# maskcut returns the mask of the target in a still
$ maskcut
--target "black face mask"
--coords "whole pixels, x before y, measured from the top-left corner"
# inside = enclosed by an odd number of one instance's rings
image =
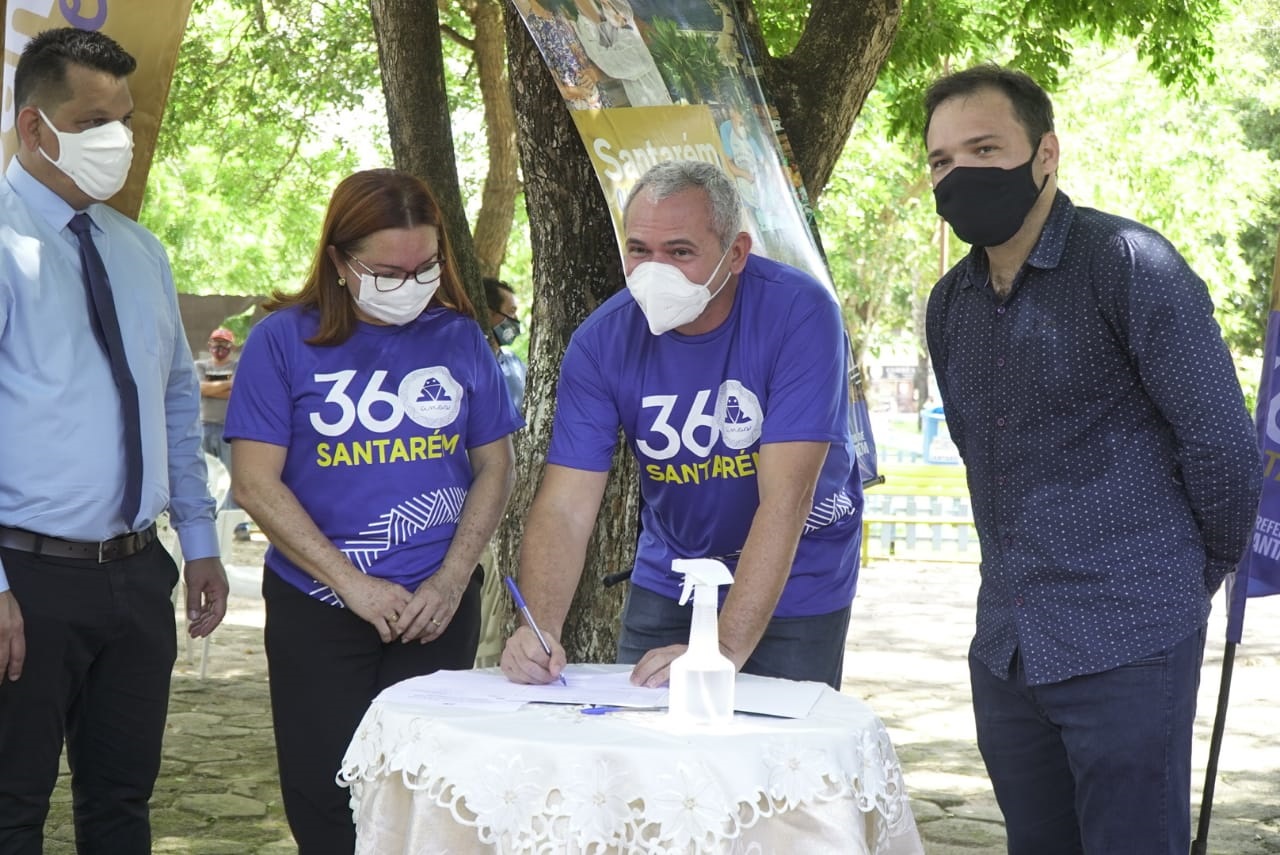
[[[1026,163],[1014,168],[956,166],[934,189],[937,213],[951,226],[957,236],[967,243],[980,247],[1000,246],[1011,239],[1021,227],[1037,200],[1047,180],[1038,187],[1034,183],[1032,168],[1036,152]]]
[[[492,328],[493,333],[500,345],[506,346],[510,345],[521,332],[520,322],[516,318],[505,317],[503,321]]]

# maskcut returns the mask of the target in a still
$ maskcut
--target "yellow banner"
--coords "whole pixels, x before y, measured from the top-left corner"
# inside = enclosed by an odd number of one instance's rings
[[[117,40],[139,63],[129,82],[135,105],[133,124],[135,148],[131,171],[125,187],[108,203],[123,213],[135,219],[141,206],[144,189],[155,148],[158,131],[192,0],[0,0],[5,19],[3,103],[0,112],[0,137],[3,143],[3,165],[17,150],[12,84],[17,61],[28,40],[43,30],[68,26],[101,31]]]
[[[681,159],[700,160],[722,165],[724,154],[708,108],[704,106],[686,107],[655,107],[573,111],[571,116],[584,142],[609,205],[617,236],[623,235],[621,216],[626,197],[635,181],[649,168],[659,162]]]

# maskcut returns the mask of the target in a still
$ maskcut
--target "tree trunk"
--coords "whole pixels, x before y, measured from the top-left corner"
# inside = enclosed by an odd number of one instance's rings
[[[853,124],[893,44],[901,12],[901,0],[812,0],[807,26],[791,54],[775,59],[769,54],[761,32],[753,0],[734,0],[760,71],[766,93],[778,111],[812,204],[816,205],[845,146]]]
[[[571,333],[586,316],[624,282],[609,214],[587,156],[561,96],[518,15],[507,10],[508,57],[534,262],[534,298],[526,413],[528,427],[517,438],[517,485],[495,547],[503,566],[515,566],[523,524],[540,475],[550,436],[559,366]],[[735,0],[762,69],[767,94],[775,100],[812,200],[818,198],[846,141],[853,122],[892,43],[900,8],[899,0],[814,0],[805,33],[793,54],[781,61],[768,58],[751,0]],[[571,661],[607,661],[613,657],[622,592],[599,585],[604,576],[629,569],[634,559],[639,507],[635,462],[621,442],[563,640]]]
[[[624,282],[609,214],[584,149],[561,96],[518,15],[508,10],[506,17],[509,64],[534,261],[534,291],[525,414],[529,426],[517,435],[517,479],[506,517],[495,540],[495,552],[501,567],[516,567],[525,517],[539,482],[550,437],[560,362],[574,329]],[[606,575],[629,570],[633,562],[639,511],[635,462],[621,442],[589,548],[584,572],[561,639],[571,661],[613,661],[624,586],[605,588],[600,582]]]
[[[474,27],[474,52],[483,102],[488,153],[488,170],[484,184],[481,206],[477,216],[473,236],[475,250],[482,275],[497,277],[504,259],[514,218],[515,200],[519,189],[515,118],[506,66],[503,4],[497,0],[477,0],[469,11]]]
[[[438,12],[435,5],[417,0],[371,0],[370,5],[386,102],[391,147],[396,167],[426,180],[442,208],[453,256],[446,260],[457,270],[473,302],[482,312],[485,303],[475,251],[459,185],[446,89]]]

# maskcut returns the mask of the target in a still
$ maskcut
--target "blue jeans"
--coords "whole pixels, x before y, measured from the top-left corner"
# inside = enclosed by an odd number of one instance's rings
[[[770,677],[823,682],[839,691],[843,674],[843,659],[851,608],[847,607],[825,615],[791,618],[773,618],[756,648],[741,670],[745,673]],[[617,662],[634,665],[649,650],[670,645],[688,643],[693,608],[691,603],[681,606],[676,601],[632,585],[623,610],[622,627],[618,641]]]
[[[1190,789],[1192,732],[1205,632],[1203,627],[1174,646],[1112,670],[1039,686],[1028,686],[1020,656],[1015,655],[1007,680],[998,677],[971,656],[970,667],[978,743],[1005,820],[1010,855],[1067,855],[1071,853],[1143,855],[1186,855],[1190,845]]]

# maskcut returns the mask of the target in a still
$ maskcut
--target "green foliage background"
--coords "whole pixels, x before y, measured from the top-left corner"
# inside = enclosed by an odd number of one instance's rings
[[[1009,6],[989,0],[906,0],[897,41],[818,206],[820,229],[852,333],[864,355],[919,349],[919,306],[944,265],[920,139],[920,96],[926,84],[943,70],[991,60],[1024,68],[1046,84],[1054,96],[1063,151],[1061,185],[1075,202],[1139,219],[1164,232],[1210,285],[1228,342],[1242,356],[1260,352],[1280,215],[1280,183],[1273,178],[1280,153],[1280,41],[1273,26],[1280,0],[1241,3],[1212,0],[1077,0]],[[308,269],[327,198],[337,180],[357,168],[390,164],[376,52],[367,4],[359,0],[196,0],[177,70],[141,218],[169,247],[180,289],[194,293],[257,294],[296,287]],[[463,193],[474,221],[486,166],[483,115],[470,50],[446,38],[446,64]],[[755,7],[772,53],[781,57],[797,42],[810,13],[805,0],[758,0]],[[517,289],[522,316],[528,321],[531,261],[524,208],[520,206],[502,276]],[[441,15],[445,30],[468,39],[469,20],[454,3]],[[968,248],[953,242],[946,258],[952,262]]]

